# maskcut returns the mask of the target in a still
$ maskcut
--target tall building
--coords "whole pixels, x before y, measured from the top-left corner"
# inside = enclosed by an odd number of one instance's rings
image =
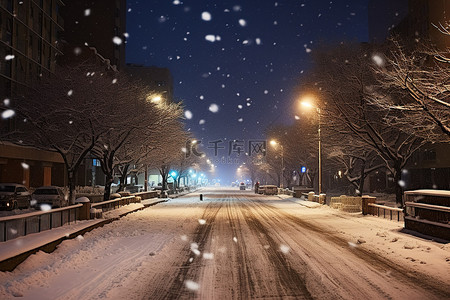
[[[29,86],[35,81],[39,80],[40,76],[47,76],[54,71],[56,62],[56,56],[62,53],[58,47],[58,35],[63,29],[63,22],[58,12],[63,3],[59,0],[25,1],[13,0],[5,0],[0,2],[0,37],[1,41],[0,48],[0,95],[2,99],[6,98],[11,96],[12,91]]]
[[[74,58],[74,50],[76,54],[85,46],[91,47],[95,48],[98,54],[104,58],[109,60],[110,64],[117,66],[118,70],[122,70],[125,65],[125,52],[126,26],[126,0],[66,0],[64,5],[59,12],[64,20],[64,33],[61,34],[61,42],[64,46],[64,55],[68,61]]]
[[[10,107],[15,107],[13,102],[8,103],[8,99],[17,92],[31,87],[43,77],[50,76],[55,70],[57,56],[62,54],[59,47],[58,40],[59,33],[63,30],[63,22],[58,12],[63,2],[58,0],[23,1],[14,0],[2,0],[0,4],[0,113]],[[17,146],[0,141],[0,182],[13,182],[22,183],[28,186],[36,186],[53,183],[64,186],[64,169],[63,160],[55,153],[47,151],[38,151],[34,148]],[[0,119],[0,135],[15,128],[15,118]]]
[[[441,33],[437,27],[444,26],[450,26],[450,0],[398,0],[394,1],[388,0],[369,0],[369,41],[375,43],[382,43],[392,34],[399,35],[413,43],[422,40],[430,40],[441,49],[445,49],[450,47],[450,39],[445,35]]]
[[[369,42],[374,43],[382,43],[388,38],[390,31],[394,28],[407,16],[408,12],[408,0],[398,0],[394,1],[390,0],[370,0],[368,6],[368,20],[369,38]]]

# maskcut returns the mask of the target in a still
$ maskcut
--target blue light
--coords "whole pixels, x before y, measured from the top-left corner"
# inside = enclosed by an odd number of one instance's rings
[[[303,166],[301,168],[301,173],[305,173],[306,172],[306,168],[307,167]]]
[[[177,172],[173,171],[170,173],[170,175],[172,178],[176,178],[177,176]]]

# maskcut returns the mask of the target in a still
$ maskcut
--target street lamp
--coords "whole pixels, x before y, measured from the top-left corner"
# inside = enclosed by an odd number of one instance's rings
[[[311,104],[311,103],[307,101],[303,101],[302,100],[301,105],[307,108],[311,108],[316,109],[316,111],[318,115],[318,172],[319,172],[318,176],[319,186],[319,190],[318,188],[319,196],[322,192],[322,169],[321,150],[321,124],[320,119],[321,113],[320,108]]]
[[[281,151],[281,175],[280,188],[282,188],[284,187],[283,182],[284,184],[284,150],[283,145],[275,140],[271,140],[270,143],[273,147],[277,147],[275,146],[280,145]]]

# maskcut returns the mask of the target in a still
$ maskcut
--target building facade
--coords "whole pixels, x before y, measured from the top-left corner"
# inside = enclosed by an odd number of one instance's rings
[[[14,107],[14,103],[8,99],[18,91],[30,88],[39,82],[41,78],[50,76],[55,70],[57,56],[62,54],[58,42],[58,37],[63,28],[63,22],[59,12],[60,7],[65,4],[59,0],[23,1],[15,0],[1,0],[0,6],[0,113],[10,107]],[[28,186],[36,186],[53,184],[65,185],[63,160],[57,154],[49,151],[40,151],[32,148],[13,145],[0,141],[0,182],[11,182],[22,183]],[[16,118],[0,119],[0,135],[10,132],[16,128]]]
[[[98,54],[104,58],[109,60],[110,64],[117,66],[117,70],[122,70],[125,65],[126,16],[126,0],[98,0],[94,1],[86,0],[66,0],[61,8],[60,13],[64,21],[64,32],[60,35],[61,42],[64,46],[64,54],[70,60],[76,52],[83,47],[86,46],[95,48]]]

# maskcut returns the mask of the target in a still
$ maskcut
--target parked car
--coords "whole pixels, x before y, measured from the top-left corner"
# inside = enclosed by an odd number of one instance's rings
[[[266,195],[277,195],[278,193],[278,187],[274,185],[265,185],[264,188],[264,192],[262,192]]]
[[[11,210],[21,208],[29,208],[31,200],[31,194],[25,186],[20,184],[10,183],[0,183],[0,209],[4,209]]]
[[[239,185],[240,190],[246,190],[246,184],[243,182],[242,181]]]
[[[144,190],[144,185],[140,184],[136,184],[138,185],[129,185],[125,187],[125,191],[127,191],[131,193],[136,193],[145,191]]]
[[[68,198],[61,188],[56,186],[44,186],[36,189],[32,195],[32,199],[35,200],[37,205],[47,204],[53,207],[63,207],[68,205]]]

